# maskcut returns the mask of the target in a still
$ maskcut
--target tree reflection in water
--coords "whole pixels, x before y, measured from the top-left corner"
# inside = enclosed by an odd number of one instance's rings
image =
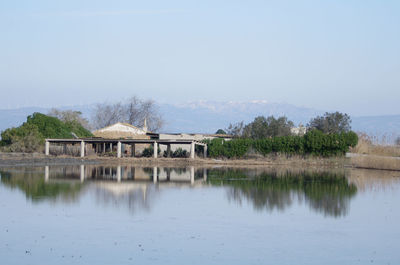
[[[327,216],[339,217],[348,214],[350,200],[357,192],[356,184],[350,184],[344,173],[330,172],[315,172],[303,171],[299,172],[287,171],[280,173],[263,170],[259,172],[253,169],[214,169],[204,170],[198,167],[193,174],[190,170],[173,168],[158,168],[157,181],[153,184],[153,168],[142,168],[124,167],[118,171],[116,167],[105,168],[101,166],[91,166],[86,169],[86,176],[82,182],[82,171],[80,166],[67,166],[51,168],[51,182],[45,180],[43,167],[35,168],[0,169],[2,185],[22,190],[29,199],[36,202],[47,199],[54,200],[59,199],[64,202],[76,201],[83,192],[89,188],[94,191],[97,201],[102,205],[108,205],[114,207],[127,207],[132,212],[142,209],[149,210],[160,192],[159,184],[168,189],[177,185],[181,187],[191,187],[195,185],[201,188],[210,185],[228,187],[228,199],[240,204],[244,201],[249,201],[256,210],[283,211],[297,201],[307,203],[310,208]],[[116,177],[115,172],[119,172],[120,178]],[[192,181],[191,175],[192,173],[196,182]],[[89,186],[87,180],[91,183]]]
[[[0,170],[1,182],[4,185],[14,189],[17,188],[24,192],[27,198],[35,202],[46,200],[56,200],[57,198],[61,198],[63,202],[71,202],[77,200],[79,196],[84,184],[78,182],[74,183],[46,183],[43,174],[43,168],[19,168],[21,169],[4,170]]]
[[[350,184],[344,174],[329,172],[309,172],[293,173],[289,171],[279,175],[277,172],[265,173],[265,172],[255,176],[248,170],[229,169],[228,170],[214,169],[208,171],[208,182],[213,185],[228,186],[228,199],[236,201],[240,204],[245,200],[251,202],[256,210],[265,210],[269,211],[278,210],[282,211],[291,206],[294,200],[302,201],[306,201],[313,210],[323,213],[326,216],[338,217],[347,215],[349,208],[350,199],[357,193],[357,188],[354,184]]]

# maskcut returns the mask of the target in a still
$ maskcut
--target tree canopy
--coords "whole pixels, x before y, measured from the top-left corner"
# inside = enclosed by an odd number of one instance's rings
[[[259,116],[254,119],[254,121],[245,126],[243,132],[243,136],[249,138],[258,139],[270,137],[282,136],[286,136],[291,135],[291,128],[295,126],[292,121],[289,120],[284,116],[276,118],[273,116],[266,117],[262,116]]]
[[[327,112],[322,116],[318,116],[315,118],[311,119],[308,125],[309,129],[316,129],[328,134],[349,132],[351,129],[351,119],[349,115],[338,112],[333,112],[331,113]]]
[[[43,146],[45,138],[74,138],[74,134],[79,137],[88,137],[93,136],[91,132],[84,128],[78,123],[73,121],[65,122],[60,121],[58,118],[53,117],[40,113],[34,113],[27,117],[27,121],[17,128],[11,128],[7,129],[1,133],[2,140],[0,142],[0,146],[3,146],[3,149],[10,151],[23,152],[31,152],[40,150]]]
[[[225,130],[221,129],[218,129],[215,134],[226,134]]]

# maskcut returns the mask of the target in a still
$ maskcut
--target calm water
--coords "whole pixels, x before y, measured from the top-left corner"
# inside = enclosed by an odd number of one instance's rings
[[[0,254],[1,264],[214,264],[400,264],[400,174],[365,171],[321,171],[254,169],[151,168],[117,167],[78,165],[23,168],[0,168]]]

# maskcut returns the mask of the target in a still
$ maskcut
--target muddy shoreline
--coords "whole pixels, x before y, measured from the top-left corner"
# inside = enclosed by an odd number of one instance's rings
[[[62,165],[93,164],[124,165],[151,166],[187,166],[210,167],[269,167],[284,166],[310,168],[342,168],[346,167],[348,159],[344,158],[305,158],[293,157],[289,158],[283,157],[250,159],[218,159],[206,158],[208,159],[198,158],[193,159],[185,158],[127,158],[102,157],[92,156],[88,156],[83,158],[64,156],[46,156],[40,153],[0,153],[0,167],[29,166]]]

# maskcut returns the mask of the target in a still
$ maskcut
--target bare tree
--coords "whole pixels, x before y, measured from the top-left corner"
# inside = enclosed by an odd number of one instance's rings
[[[123,102],[119,102],[114,104],[102,103],[104,104],[97,104],[94,113],[92,120],[93,125],[96,129],[108,126],[118,122],[125,122],[141,128],[144,124],[145,119],[146,121],[148,130],[153,131],[157,131],[162,128],[163,124],[163,120],[161,115],[156,104],[153,100],[143,100],[135,96],[134,96]]]
[[[72,123],[74,122],[78,123],[87,129],[90,129],[89,121],[86,118],[82,117],[82,112],[78,111],[70,110],[61,110],[54,108],[52,108],[48,113],[49,116],[55,117],[64,122],[68,122]]]
[[[112,125],[113,124],[119,122],[125,122],[125,112],[124,108],[121,103],[110,104],[104,103],[102,104],[97,104],[95,108],[94,113],[92,120],[93,125],[95,129],[97,129]]]
[[[153,100],[142,100],[135,96],[133,96],[127,101],[126,106],[126,122],[127,122],[133,125],[142,127],[144,124],[144,120],[148,121],[147,122],[147,126],[150,131],[157,131],[162,128],[163,124],[163,120],[161,115],[156,104]]]
[[[242,137],[244,132],[244,128],[245,126],[243,121],[233,124],[231,123],[225,131],[228,132],[226,133],[235,137]]]

